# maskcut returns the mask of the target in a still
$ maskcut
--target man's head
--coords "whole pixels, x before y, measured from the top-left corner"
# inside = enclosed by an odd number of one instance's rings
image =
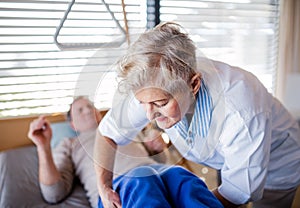
[[[76,98],[71,105],[70,110],[68,113],[68,118],[70,122],[73,129],[79,132],[83,132],[91,130],[96,129],[101,119],[101,116],[99,112],[90,101],[86,98],[81,96]]]

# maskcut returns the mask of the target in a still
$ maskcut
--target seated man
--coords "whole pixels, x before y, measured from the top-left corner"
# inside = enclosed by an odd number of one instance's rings
[[[96,176],[93,166],[93,152],[96,130],[101,119],[100,115],[89,100],[83,97],[78,97],[74,101],[68,114],[71,126],[78,132],[78,137],[70,139],[67,138],[60,142],[56,148],[52,150],[50,145],[52,134],[50,123],[42,116],[31,122],[28,134],[29,138],[34,142],[37,147],[37,151],[39,160],[39,180],[43,198],[50,203],[57,203],[63,200],[70,194],[75,177],[78,177],[80,181],[83,185],[90,203],[92,207],[102,206],[101,200],[98,201],[99,197],[97,189]],[[121,196],[123,207],[144,207],[146,201],[150,207],[160,206],[164,203],[172,205],[178,202],[169,202],[169,194],[176,194],[183,195],[177,200],[186,199],[189,203],[195,200],[197,205],[203,204],[211,204],[211,207],[220,207],[214,205],[219,203],[201,180],[183,168],[179,171],[177,166],[172,167],[158,164],[148,156],[148,153],[143,146],[141,142],[133,142],[128,145],[119,147],[116,152],[116,159],[114,169],[114,183],[117,191]],[[200,198],[193,198],[192,193],[195,191],[203,193]],[[158,183],[163,181],[171,187],[166,187]],[[169,192],[167,189],[172,187],[175,192]],[[151,196],[151,202],[144,196]],[[198,184],[196,187],[190,184]],[[150,146],[149,151],[153,151]],[[177,182],[174,181],[174,175]],[[184,184],[183,181],[189,181]],[[183,201],[180,203],[187,203]]]

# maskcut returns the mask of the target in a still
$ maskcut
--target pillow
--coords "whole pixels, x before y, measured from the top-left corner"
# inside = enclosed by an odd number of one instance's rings
[[[69,122],[67,121],[63,121],[65,122],[61,122],[53,123],[50,125],[52,129],[52,133],[51,146],[52,148],[56,147],[59,143],[61,141],[65,138],[72,138],[77,136],[77,135],[76,131],[72,129]]]

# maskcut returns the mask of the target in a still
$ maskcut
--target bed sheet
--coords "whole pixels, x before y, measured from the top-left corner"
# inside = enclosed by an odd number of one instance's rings
[[[38,181],[38,161],[37,154],[35,146],[29,146],[0,152],[0,208],[18,208],[29,207],[31,208],[36,207],[40,208],[41,207],[55,207],[74,208],[79,207],[81,208],[90,207],[89,203],[84,190],[78,179],[77,181],[74,182],[74,187],[72,193],[63,201],[57,204],[53,205],[47,203],[44,200],[41,193]]]

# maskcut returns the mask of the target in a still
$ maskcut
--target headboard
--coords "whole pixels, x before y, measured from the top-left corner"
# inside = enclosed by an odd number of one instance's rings
[[[8,118],[0,119],[0,151],[19,147],[24,146],[31,145],[33,144],[29,138],[27,136],[29,125],[31,121],[38,117],[37,115],[35,116],[28,116],[24,117]],[[60,113],[59,114],[55,113],[57,114],[52,114],[46,115],[46,118],[52,123],[61,122],[66,120],[66,114]],[[100,111],[102,115],[103,117],[107,111],[107,109]]]
[[[10,118],[1,119],[0,122],[0,130],[1,134],[0,139],[0,151],[14,148],[28,145],[32,145],[32,144],[31,140],[27,137],[28,128],[31,121],[38,117],[39,116],[28,116],[24,117]],[[65,118],[65,114],[53,114],[51,115],[46,115],[46,118],[51,122],[57,122],[64,121],[66,117]]]

